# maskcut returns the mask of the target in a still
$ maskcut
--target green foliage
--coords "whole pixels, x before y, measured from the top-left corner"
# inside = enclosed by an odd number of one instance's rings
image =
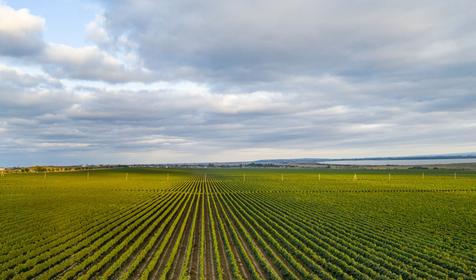
[[[0,178],[0,279],[90,279],[152,279],[264,279],[476,279],[476,175],[470,172],[440,169],[419,170],[393,170],[273,169],[127,169],[57,172],[34,166],[26,173],[12,173]]]

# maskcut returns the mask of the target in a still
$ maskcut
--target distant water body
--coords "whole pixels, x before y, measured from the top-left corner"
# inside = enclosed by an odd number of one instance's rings
[[[427,165],[442,164],[465,163],[476,163],[476,158],[456,158],[454,159],[422,159],[418,160],[414,159],[408,160],[387,160],[389,159],[383,160],[342,160],[319,162],[325,164],[331,164],[354,165]]]

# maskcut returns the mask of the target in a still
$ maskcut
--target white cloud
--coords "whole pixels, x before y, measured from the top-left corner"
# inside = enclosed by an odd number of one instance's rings
[[[29,10],[25,9],[16,10],[0,2],[0,55],[13,56],[21,56],[37,54],[43,47],[42,33],[45,25],[45,22],[43,18],[30,14]]]
[[[125,53],[112,49],[113,53],[101,48],[109,40],[106,32],[102,26],[104,18],[99,16],[86,27],[86,35],[97,44],[92,46],[74,47],[66,45],[43,41],[42,34],[46,23],[43,18],[33,15],[26,9],[16,10],[4,4],[0,4],[0,55],[18,57],[29,55],[30,57],[23,62],[39,64],[44,70],[57,77],[70,79],[91,80],[96,80],[116,83],[117,82],[144,81],[151,80],[152,74],[142,66],[138,57],[129,51]]]
[[[85,143],[77,143],[57,142],[44,142],[42,143],[37,143],[33,145],[41,149],[63,148],[85,148],[89,146],[89,144]]]
[[[44,55],[43,62],[48,65],[45,67],[47,71],[59,77],[88,80],[100,80],[112,82],[124,82],[136,80],[145,80],[149,79],[148,74],[140,69],[128,69],[124,63],[111,55],[95,46],[89,46],[76,48],[61,44],[48,44]]]
[[[41,72],[39,73],[31,73],[27,71],[18,68],[0,64],[0,76],[3,81],[0,84],[9,86],[13,88],[25,89],[28,88],[61,88],[62,84],[55,79]]]
[[[110,41],[112,39],[110,39],[108,34],[104,27],[104,23],[105,19],[103,15],[97,15],[95,19],[87,24],[86,29],[86,37],[91,41],[101,46],[107,45]]]

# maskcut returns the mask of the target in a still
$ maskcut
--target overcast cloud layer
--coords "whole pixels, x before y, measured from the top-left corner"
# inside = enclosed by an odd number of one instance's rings
[[[83,36],[90,44],[75,48],[61,42],[48,42],[42,38],[49,21],[25,9],[16,9],[0,1],[0,165],[100,163],[145,163],[252,160],[265,158],[382,156],[470,152],[476,152],[476,22],[474,1],[306,1],[169,1],[122,0],[99,2],[104,11],[85,27]]]

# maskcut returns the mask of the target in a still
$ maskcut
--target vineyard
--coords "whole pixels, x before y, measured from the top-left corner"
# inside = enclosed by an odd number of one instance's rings
[[[141,169],[140,168],[56,173],[8,174],[0,178],[0,279],[290,279],[476,279],[476,174],[435,170],[421,171],[416,170],[382,171],[323,170],[237,169]]]

